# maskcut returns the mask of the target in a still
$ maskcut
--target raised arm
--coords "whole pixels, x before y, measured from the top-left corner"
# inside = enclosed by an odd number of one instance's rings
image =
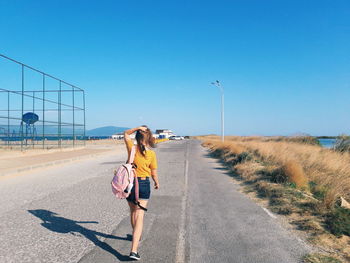
[[[137,127],[135,128],[129,129],[124,131],[124,140],[126,144],[128,140],[131,140],[130,135],[137,131],[139,127]]]
[[[135,128],[129,129],[124,131],[124,140],[125,142],[129,140],[131,140],[130,135],[137,131],[138,130],[146,131],[147,129],[146,127],[140,126]]]
[[[130,135],[139,130],[145,130],[146,128],[141,126],[139,127],[138,127],[130,129],[124,131],[124,141],[127,147],[128,147],[128,141],[131,141]]]

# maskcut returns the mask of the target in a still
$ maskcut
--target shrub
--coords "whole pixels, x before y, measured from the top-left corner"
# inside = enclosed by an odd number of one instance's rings
[[[286,183],[288,180],[288,178],[281,168],[270,167],[266,167],[257,172],[257,174],[262,176],[265,177],[266,180],[269,180],[274,183]]]
[[[345,235],[350,236],[350,210],[345,208],[340,207],[336,207],[328,214],[325,222],[327,227],[331,233],[339,237],[342,235]]]
[[[243,152],[237,155],[237,162],[240,163],[246,161],[252,160],[253,159],[251,155],[247,152]]]
[[[350,136],[341,135],[343,136],[339,136],[336,141],[334,147],[335,150],[341,152],[350,152]]]
[[[256,189],[260,197],[266,197],[270,196],[268,194],[270,190],[270,187],[268,183],[266,182],[260,181],[262,182],[258,182],[255,186]]]
[[[287,137],[285,140],[287,141],[299,143],[304,144],[317,145],[321,145],[319,141],[316,137],[308,136],[297,136],[295,137]]]
[[[272,206],[283,206],[287,204],[286,200],[279,198],[271,198],[269,204]]]
[[[341,263],[341,261],[335,258],[329,256],[316,253],[317,254],[312,254],[306,255],[303,259],[303,263]]]
[[[306,177],[303,169],[301,165],[295,161],[289,161],[284,165],[283,165],[282,169],[285,174],[290,182],[295,183],[297,188],[306,189],[308,186],[308,181]]]
[[[303,213],[308,212],[309,212],[313,214],[319,214],[320,212],[320,210],[319,203],[318,203],[314,201],[301,201],[303,202],[299,202],[295,204],[301,209]]]
[[[287,206],[277,207],[272,209],[273,212],[283,215],[289,215],[293,213],[293,210],[291,206],[285,205]]]
[[[293,207],[289,204],[289,200],[287,199],[282,198],[278,197],[279,198],[274,197],[270,197],[269,205],[271,206],[270,208],[272,212],[273,212],[284,215],[288,215],[292,213],[293,211]]]
[[[328,190],[326,186],[322,185],[319,185],[312,181],[312,182],[309,183],[309,187],[311,192],[315,198],[321,201],[322,201],[326,198],[327,190]]]
[[[270,183],[269,183],[262,181],[257,183],[256,183],[255,187],[257,190],[260,197],[279,198],[283,196],[283,192],[284,192],[282,188],[278,187],[275,186]]]
[[[227,153],[224,158],[225,163],[229,165],[234,166],[240,163],[251,160],[253,159],[251,155],[247,152],[241,152],[243,153],[235,154],[231,153]]]
[[[279,168],[272,170],[270,175],[271,177],[271,181],[276,183],[280,183],[282,184],[287,182],[288,181],[288,177],[285,172],[284,172],[282,168]]]
[[[289,186],[299,188],[305,189],[308,188],[307,182],[308,182],[302,167],[297,162],[289,161],[280,168],[268,169],[264,169],[260,171],[259,170],[259,174],[265,176],[271,181],[275,183],[285,184],[289,182]]]
[[[321,232],[322,230],[318,223],[315,221],[308,219],[302,219],[300,220],[296,220],[291,223],[295,224],[297,227],[297,229],[302,230],[310,231]]]

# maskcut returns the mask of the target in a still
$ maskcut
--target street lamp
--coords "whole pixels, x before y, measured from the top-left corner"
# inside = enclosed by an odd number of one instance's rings
[[[213,85],[219,88],[221,93],[221,133],[222,141],[224,141],[224,90],[219,81],[217,79],[216,81],[211,83]]]

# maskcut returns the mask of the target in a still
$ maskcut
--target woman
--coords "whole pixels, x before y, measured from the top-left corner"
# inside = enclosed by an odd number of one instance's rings
[[[149,148],[155,148],[154,139],[151,130],[146,125],[124,131],[124,139],[128,152],[129,157],[134,144],[130,137],[130,135],[136,132],[135,138],[137,142],[136,151],[134,162],[136,166],[136,173],[139,186],[139,198],[140,206],[146,208],[150,195],[150,182],[149,178],[152,177],[155,189],[159,189],[159,184],[157,170],[157,161],[155,152]],[[127,199],[130,209],[130,213],[131,225],[133,230],[132,245],[130,255],[129,257],[136,260],[140,260],[140,256],[138,253],[138,247],[142,232],[143,227],[144,211],[135,202],[135,192],[133,187],[130,195]]]

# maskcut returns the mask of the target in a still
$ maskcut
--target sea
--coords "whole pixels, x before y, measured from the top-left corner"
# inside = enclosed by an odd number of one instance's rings
[[[332,148],[334,145],[336,141],[336,139],[318,139],[321,145],[322,146],[326,148]]]
[[[336,141],[336,139],[332,139],[326,138],[328,139],[318,139],[322,147],[328,148],[332,148],[334,145]],[[79,135],[81,136],[76,136],[76,139],[79,140],[85,139],[86,140],[94,140],[109,139],[112,137],[110,136],[84,136],[86,137]],[[22,139],[21,137],[17,136],[10,137],[5,139],[5,136],[1,136],[1,133],[0,135],[0,141],[8,141],[6,140],[13,141],[21,141]],[[54,141],[58,140],[58,136],[45,136],[45,139],[48,140]],[[71,136],[61,136],[61,140],[71,140],[74,138]],[[39,141],[42,140],[42,137],[38,136],[36,136],[33,138]],[[32,139],[32,137],[28,136],[28,139]]]

